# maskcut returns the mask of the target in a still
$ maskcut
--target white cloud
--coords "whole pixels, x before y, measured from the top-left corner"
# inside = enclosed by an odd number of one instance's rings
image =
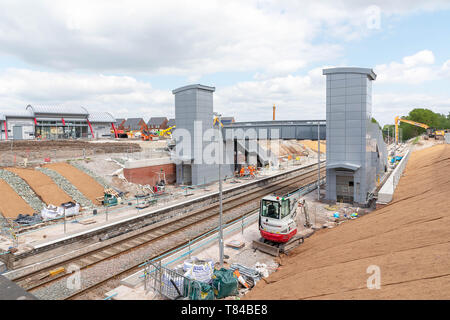
[[[272,104],[277,104],[277,114],[282,115],[277,117],[284,120],[295,119],[325,119],[325,78],[322,74],[322,69],[332,66],[324,66],[310,70],[305,76],[296,76],[290,75],[270,78],[256,77],[254,81],[241,82],[225,88],[217,88],[215,95],[215,108],[226,115],[234,115],[238,120],[270,120],[272,116]],[[406,115],[414,108],[428,108],[436,112],[447,114],[450,110],[450,95],[422,93],[416,88],[406,95],[401,89],[399,93],[390,86],[383,86],[383,84],[400,83],[409,86],[433,80],[447,81],[450,64],[450,59],[441,66],[435,64],[434,54],[428,50],[423,50],[402,59],[402,63],[393,62],[375,67],[377,78],[373,83],[373,115],[381,124],[392,123],[395,116],[400,115]]]
[[[445,62],[444,63],[442,66],[442,71],[446,73],[448,76],[448,72],[450,72],[450,59]]]
[[[0,73],[0,111],[24,110],[27,104],[43,105],[84,106],[91,110],[112,112],[116,117],[143,117],[147,120],[151,116],[174,117],[174,97],[170,90],[154,89],[149,83],[136,80],[132,77],[120,76],[110,76],[99,74],[83,74],[56,72],[42,72],[23,69],[9,69]],[[259,120],[271,120],[273,103],[277,106],[276,118],[281,120],[300,119],[325,119],[325,78],[322,74],[322,69],[331,66],[324,66],[312,69],[303,75],[287,75],[241,82],[225,87],[217,87],[214,96],[214,109],[226,116],[234,116],[238,121]],[[419,107],[429,108],[437,112],[447,114],[450,109],[450,97],[443,95],[432,95],[418,92],[407,94],[397,93],[389,87],[378,86],[382,74],[378,72],[378,78],[373,83],[373,116],[382,124],[391,123],[396,115],[406,115],[412,108]],[[449,66],[448,60],[443,66]]]
[[[254,120],[272,120],[272,107],[274,103],[277,107],[276,116],[278,120],[301,119],[321,119],[325,118],[325,79],[321,72],[322,68],[312,69],[306,76],[297,76],[289,75],[281,77],[275,77],[268,79],[242,82],[223,88],[216,88],[214,99],[215,108],[225,116],[234,116],[237,121]]]
[[[219,1],[129,1],[125,4],[119,1],[38,1],[0,0],[1,7],[8,10],[0,10],[0,54],[14,57],[44,71],[11,68],[0,72],[0,111],[16,108],[23,110],[27,104],[82,105],[94,110],[112,111],[116,117],[149,116],[174,116],[173,96],[170,91],[154,89],[150,84],[136,79],[136,73],[166,74],[182,76],[195,83],[204,75],[219,72],[248,72],[256,75],[252,81],[244,81],[225,87],[216,87],[214,107],[225,115],[233,115],[239,120],[271,120],[273,103],[277,104],[277,119],[316,119],[325,117],[325,78],[320,67],[306,72],[310,67],[339,57],[343,53],[342,43],[363,37],[372,32],[367,26],[367,9],[369,5],[378,6],[382,15],[381,26],[383,30],[385,17],[425,10],[435,10],[449,7],[449,1],[420,1],[396,2],[385,0],[367,2],[362,0],[308,2],[304,1],[241,0]],[[401,99],[393,93],[380,91],[377,85],[385,83],[416,84],[447,77],[450,70],[450,59],[439,67],[431,50],[423,50],[397,61],[379,65],[374,68],[378,76],[374,86],[374,116],[381,121],[388,121],[419,101],[443,111],[449,105],[446,97],[433,98],[427,95],[403,95]],[[113,76],[117,72],[130,76]]]
[[[83,106],[92,111],[109,111],[117,117],[143,117],[147,119],[151,116],[174,116],[172,92],[153,89],[149,83],[137,81],[135,78],[126,76],[108,76],[100,74],[82,74],[55,72],[42,72],[23,69],[9,69],[0,73],[0,101],[1,111],[24,110],[27,104],[42,105]]]
[[[422,50],[411,56],[407,56],[403,58],[404,65],[408,67],[413,67],[418,65],[427,64],[434,64],[435,60],[435,58],[433,52],[429,50]]]
[[[402,63],[397,62],[393,62],[386,64],[377,65],[374,70],[378,75],[377,81],[381,83],[419,84],[436,79],[442,78],[443,72],[448,66],[446,62],[443,66],[435,66],[435,58],[433,52],[429,50],[422,50],[410,56],[407,56],[402,59]]]
[[[382,125],[387,124],[393,124],[395,116],[406,116],[413,108],[426,108],[438,113],[447,114],[450,112],[450,96],[436,95],[431,95],[422,93],[400,94],[392,92],[376,92],[375,90],[373,100],[373,115]]]
[[[368,34],[366,10],[370,5],[365,1],[264,1],[259,0],[243,1],[239,0],[179,1],[172,0],[156,1],[131,0],[126,2],[110,0],[25,1],[15,0],[1,0],[2,8],[8,8],[0,11],[0,51],[34,65],[48,67],[58,70],[106,72],[168,74],[196,76],[217,72],[250,71],[279,76],[292,73],[313,63],[337,57],[342,53],[341,40],[351,40]],[[395,3],[385,0],[380,0],[369,3],[380,7],[381,15],[386,16],[425,9],[432,10],[450,5],[444,1],[410,1],[406,3]],[[317,41],[324,34],[326,39]]]

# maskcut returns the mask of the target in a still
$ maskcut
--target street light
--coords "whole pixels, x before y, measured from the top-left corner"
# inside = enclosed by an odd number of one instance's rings
[[[318,190],[317,194],[318,198],[318,201],[320,201],[320,121],[317,122],[318,126],[318,186],[317,190]]]
[[[219,155],[218,173],[219,179],[219,257],[220,265],[221,269],[223,266],[224,258],[224,254],[223,231],[223,223],[222,196],[222,187],[221,170],[221,166],[222,158],[220,141],[218,138],[218,140],[219,150],[218,149]],[[214,112],[214,117],[215,115],[218,119],[218,130],[220,130],[220,129],[221,123],[221,114]],[[219,139],[220,137],[220,131],[218,137]]]

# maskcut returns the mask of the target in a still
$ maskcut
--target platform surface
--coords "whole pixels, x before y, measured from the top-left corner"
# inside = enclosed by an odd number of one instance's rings
[[[1,275],[0,276],[0,300],[37,300],[37,298],[31,294],[26,291],[22,288],[10,280]]]

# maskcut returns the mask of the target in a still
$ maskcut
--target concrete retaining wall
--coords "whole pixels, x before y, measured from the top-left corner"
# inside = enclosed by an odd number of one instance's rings
[[[392,200],[395,189],[400,179],[407,164],[411,152],[409,149],[392,173],[378,193],[377,205],[379,204],[383,205],[388,203]]]

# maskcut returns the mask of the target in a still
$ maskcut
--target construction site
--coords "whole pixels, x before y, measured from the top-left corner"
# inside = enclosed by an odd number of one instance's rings
[[[450,133],[446,130],[435,130],[426,125],[396,117],[394,140],[384,137],[380,127],[372,122],[372,84],[377,76],[371,68],[324,68],[326,119],[277,121],[275,105],[272,121],[222,123],[222,116],[213,110],[214,87],[195,84],[174,89],[175,122],[156,132],[151,123],[137,122],[137,135],[123,124],[108,130],[112,137],[82,139],[11,139],[0,142],[0,275],[37,299],[52,300],[158,300],[321,299],[448,299],[450,294],[449,219]],[[398,140],[399,121],[428,130],[420,136],[406,141]],[[381,279],[371,288],[368,281],[371,266],[381,271]],[[210,150],[214,161],[209,161],[204,150]]]

